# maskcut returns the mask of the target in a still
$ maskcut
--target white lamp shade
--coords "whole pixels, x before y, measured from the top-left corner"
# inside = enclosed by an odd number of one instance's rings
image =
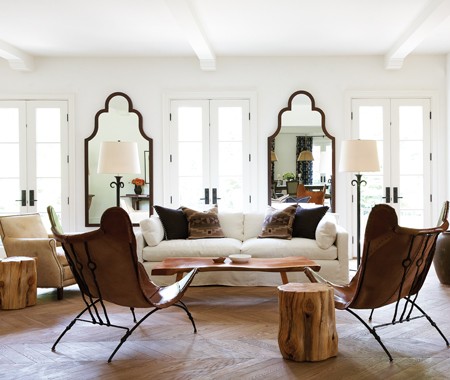
[[[106,141],[101,143],[99,154],[98,168],[96,172],[106,174],[124,174],[141,173],[140,166],[138,147],[136,142]]]
[[[342,142],[341,147],[341,154],[340,158],[339,171],[344,172],[375,172],[380,170],[377,147],[377,142],[374,140],[347,140]]]

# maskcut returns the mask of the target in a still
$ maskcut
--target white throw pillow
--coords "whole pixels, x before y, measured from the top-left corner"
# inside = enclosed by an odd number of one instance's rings
[[[140,221],[140,227],[144,238],[148,246],[155,246],[159,244],[163,240],[164,236],[164,229],[161,221],[159,217],[152,215],[151,217]]]
[[[317,226],[315,235],[317,244],[320,248],[324,249],[328,249],[332,246],[336,239],[337,231],[336,223],[326,217],[323,217]]]

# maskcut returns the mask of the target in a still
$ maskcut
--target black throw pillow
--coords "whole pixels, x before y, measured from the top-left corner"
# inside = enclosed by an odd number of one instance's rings
[[[315,234],[317,226],[320,221],[328,210],[329,208],[328,206],[324,206],[311,208],[303,208],[298,205],[295,215],[294,219],[292,237],[300,237],[304,238],[315,239]]]
[[[188,223],[187,219],[185,215],[181,209],[173,209],[167,208],[160,206],[155,205],[154,207],[161,221],[164,228],[165,234],[165,240],[182,239],[188,239]]]

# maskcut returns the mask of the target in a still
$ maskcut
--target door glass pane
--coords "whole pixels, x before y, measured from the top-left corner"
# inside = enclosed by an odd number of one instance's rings
[[[0,162],[2,163],[0,166],[0,214],[6,215],[9,214],[16,214],[20,212],[21,203],[15,200],[19,200],[21,195],[20,188],[20,157],[19,134],[19,108],[12,108],[8,107],[0,108]]]
[[[36,158],[35,162],[36,166],[36,182],[35,197],[37,206],[36,211],[45,216],[47,206],[52,205],[58,213],[61,211],[61,118],[61,112],[60,108],[44,107],[37,107],[34,109],[35,115],[35,144]],[[47,221],[48,218],[44,217],[43,220]]]
[[[204,196],[203,183],[204,170],[203,159],[203,112],[202,107],[187,107],[183,106],[178,108],[178,178],[179,200],[180,205],[194,207],[202,202],[199,200]]]
[[[400,121],[399,128],[399,136],[400,140],[423,140],[423,107],[419,106],[400,106],[399,109],[399,117]]]
[[[218,111],[217,129],[218,131],[218,193],[220,208],[222,210],[242,210],[243,172],[243,162],[242,141],[243,137],[242,114],[242,107],[224,106],[219,106]]]

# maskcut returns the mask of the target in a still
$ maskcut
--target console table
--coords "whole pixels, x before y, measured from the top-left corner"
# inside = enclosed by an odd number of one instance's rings
[[[127,194],[120,197],[126,198],[130,198],[132,202],[132,206],[134,210],[140,210],[140,202],[145,201],[149,201],[150,197],[150,195],[146,194]]]

